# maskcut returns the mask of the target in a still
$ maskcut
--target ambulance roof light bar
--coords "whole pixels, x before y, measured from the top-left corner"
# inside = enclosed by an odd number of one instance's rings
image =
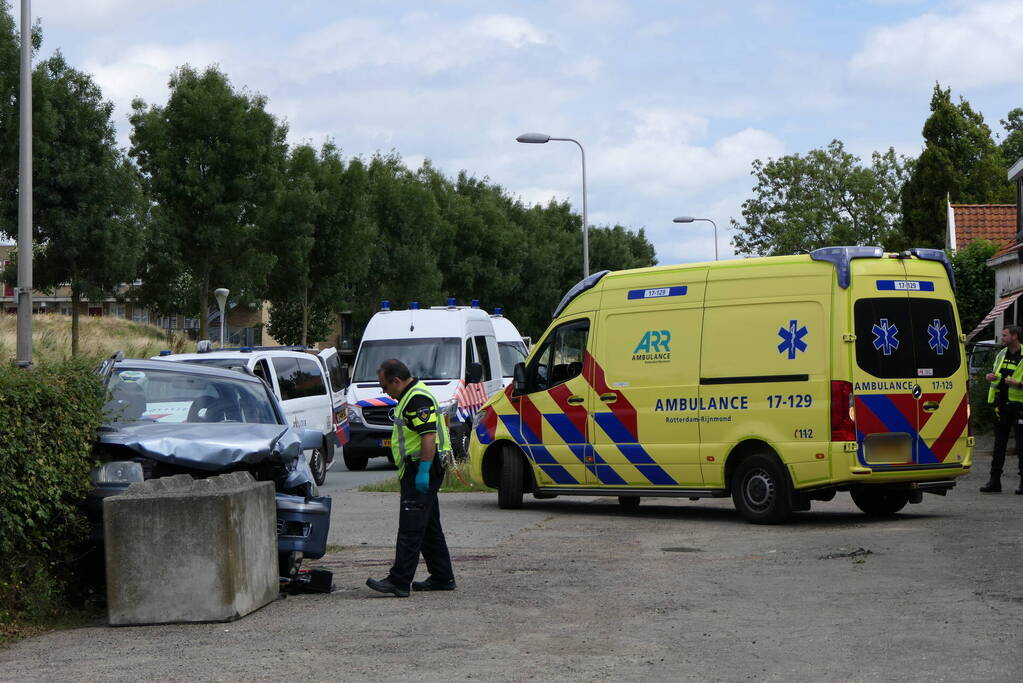
[[[927,248],[913,248],[908,251],[913,255],[922,260],[937,261],[943,265],[947,273],[953,292],[956,287],[954,273],[950,262],[945,252],[941,249]]]
[[[580,281],[569,290],[553,312],[553,318],[557,318],[564,309],[578,296],[583,292],[594,287],[603,277],[611,272],[610,270],[604,270],[592,274]]]
[[[836,267],[839,286],[845,290],[849,287],[851,280],[851,260],[859,258],[883,258],[884,250],[880,247],[858,246],[842,246],[840,247],[826,247],[815,250],[810,253],[810,259],[832,263]]]

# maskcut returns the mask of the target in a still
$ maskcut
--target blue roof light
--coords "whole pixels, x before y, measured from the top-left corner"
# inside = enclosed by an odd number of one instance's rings
[[[472,308],[479,308],[480,306],[480,300],[478,299],[472,299],[470,304]]]
[[[411,301],[409,305],[409,309],[412,310],[419,310],[420,306],[419,302],[417,301]]]
[[[382,300],[380,304],[380,310],[383,311],[390,311],[391,309],[391,304],[389,300]]]
[[[453,297],[451,297],[447,299],[447,307],[452,308],[456,307],[457,300]]]
[[[172,350],[170,349],[164,349],[159,352],[159,356],[162,357],[172,355]]]
[[[493,315],[496,316],[502,316],[503,314],[503,307],[495,307]]]

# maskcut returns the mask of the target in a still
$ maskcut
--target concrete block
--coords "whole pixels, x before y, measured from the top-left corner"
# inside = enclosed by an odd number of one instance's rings
[[[125,493],[104,499],[103,507],[109,625],[155,624],[160,623],[221,621],[235,620],[273,601],[279,592],[275,496],[272,482],[256,482],[248,472],[238,472],[197,480],[185,474],[133,483]]]

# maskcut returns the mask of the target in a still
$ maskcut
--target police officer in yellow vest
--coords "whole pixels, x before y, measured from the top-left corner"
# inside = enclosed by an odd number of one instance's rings
[[[1004,347],[997,355],[992,372],[985,377],[990,383],[988,403],[994,403],[997,418],[994,430],[995,437],[989,482],[979,489],[985,493],[1001,493],[1001,476],[1010,432],[1014,433],[1016,450],[1019,461],[1020,484],[1015,493],[1023,496],[1023,359],[1021,355],[1021,339],[1023,331],[1018,325],[1004,327],[1000,338]]]
[[[399,403],[394,407],[391,445],[393,461],[398,468],[401,496],[395,562],[385,579],[368,579],[366,583],[373,590],[408,598],[410,588],[418,591],[455,589],[455,582],[449,552],[441,524],[437,492],[443,480],[445,460],[449,457],[451,445],[447,427],[436,400],[424,384],[412,376],[407,366],[398,359],[383,361],[377,372],[381,389]],[[412,582],[421,552],[430,575],[425,581]]]

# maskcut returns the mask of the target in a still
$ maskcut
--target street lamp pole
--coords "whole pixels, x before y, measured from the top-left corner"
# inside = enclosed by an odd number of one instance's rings
[[[583,275],[585,279],[589,274],[588,222],[585,151],[581,143],[576,139],[564,137],[554,137],[539,133],[527,133],[517,137],[516,141],[521,143],[538,144],[544,144],[550,141],[563,141],[575,143],[580,148],[582,167],[582,212],[583,234]]]
[[[220,311],[220,348],[223,349],[225,345],[225,338],[226,316],[225,312],[226,302],[230,291],[226,288],[217,288],[214,292]]]
[[[699,221],[702,221],[711,223],[714,229],[714,241],[715,261],[719,260],[718,257],[718,240],[716,224],[713,220],[706,218],[697,218],[689,216],[680,216],[673,219],[673,223],[691,223]]]
[[[17,294],[18,300],[16,332],[16,366],[29,367],[32,363],[32,290],[33,286],[32,259],[33,250],[32,235],[32,90],[31,59],[32,43],[31,0],[21,0],[20,104],[18,246],[18,261]]]

